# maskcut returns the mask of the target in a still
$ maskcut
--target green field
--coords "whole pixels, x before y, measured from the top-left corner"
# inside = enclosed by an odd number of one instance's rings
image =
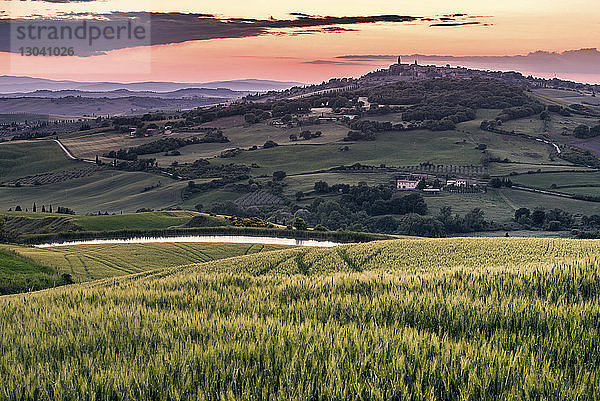
[[[17,123],[32,122],[37,121],[46,122],[50,120],[50,116],[46,114],[17,113],[11,113],[7,114],[0,114],[0,123],[5,124]]]
[[[570,163],[551,155],[555,150],[552,146],[541,142],[512,135],[502,135],[481,130],[480,125],[484,119],[493,119],[499,112],[495,110],[479,110],[475,120],[458,124],[457,128],[467,135],[471,143],[487,145],[487,151],[490,156],[503,160],[507,158],[510,163],[490,163],[488,170],[491,175],[499,175],[507,172],[523,172],[540,169],[544,171],[559,168],[573,167]],[[509,121],[501,127],[506,130],[514,130],[518,133],[542,137],[543,132],[540,128],[541,120],[534,118],[528,118]]]
[[[385,164],[394,166],[417,165],[421,163],[430,162],[434,164],[473,165],[481,165],[481,152],[476,150],[473,144],[463,144],[463,139],[468,139],[465,134],[457,131],[434,132],[425,130],[383,133],[374,141],[360,142],[348,144],[350,150],[346,152],[339,151],[345,144],[308,145],[300,144],[253,151],[246,151],[234,158],[222,159],[215,159],[214,163],[242,163],[249,164],[256,163],[261,167],[252,171],[256,175],[266,174],[270,175],[273,171],[282,170],[292,174],[321,170],[344,165],[351,165],[358,162],[369,165],[376,165]]]
[[[261,147],[266,141],[271,140],[281,145],[292,145],[297,143],[314,145],[319,144],[328,144],[341,141],[347,134],[349,128],[341,124],[327,123],[291,128],[281,128],[264,123],[240,126],[222,129],[223,133],[231,142],[225,143],[212,143],[192,145],[180,148],[181,156],[173,157],[164,156],[163,154],[157,154],[153,155],[161,164],[169,164],[176,159],[180,163],[187,163],[192,162],[200,158],[209,158],[217,156],[224,150],[234,148],[247,149],[253,146]],[[321,131],[323,136],[306,141],[300,140],[297,142],[290,142],[289,136],[292,134],[299,135],[303,130],[308,130],[312,132]]]
[[[600,191],[600,172],[567,172],[563,173],[541,174],[526,174],[513,177],[510,179],[515,183],[530,187],[570,194],[589,195],[598,195]]]
[[[232,189],[215,189],[198,193],[194,193],[191,197],[183,201],[178,205],[181,207],[190,210],[195,209],[195,206],[199,204],[203,206],[206,211],[213,203],[228,202],[233,202],[244,194]]]
[[[185,224],[198,213],[182,211],[166,211],[164,212],[151,212],[121,215],[85,216],[78,216],[73,218],[72,221],[80,226],[87,231],[106,231],[129,230],[149,230],[164,229]]]
[[[102,132],[100,128],[95,130],[83,131],[74,133],[61,137],[61,141],[75,156],[93,160],[97,154],[101,158],[103,154],[112,150],[125,149],[154,141],[159,137],[139,137],[131,138],[128,134],[124,134],[110,131],[106,132]],[[188,133],[174,135],[182,138],[191,136],[194,134]]]
[[[506,122],[502,124],[502,129],[508,131],[514,131],[517,133],[523,133],[536,136],[542,134],[546,131],[545,128],[544,121],[542,120],[537,115],[531,117],[512,120]]]
[[[181,163],[192,162],[200,158],[208,158],[217,156],[224,150],[234,148],[248,148],[254,146],[261,146],[268,140],[272,140],[282,145],[292,144],[288,137],[292,134],[299,135],[301,131],[308,130],[313,132],[320,131],[324,134],[319,138],[312,139],[305,143],[316,144],[339,142],[348,133],[348,128],[342,124],[328,123],[292,128],[280,128],[264,122],[251,125],[241,125],[222,129],[224,135],[229,139],[229,143],[209,143],[186,146],[180,149],[181,156],[173,157],[165,156],[161,153],[152,155],[161,164],[169,164],[175,160]],[[78,157],[90,159],[94,159],[96,155],[101,156],[109,151],[137,146],[165,137],[146,137],[132,138],[128,135],[116,132],[98,132],[98,130],[90,130],[67,135],[61,138],[64,145]],[[174,137],[188,137],[205,134],[201,132],[185,132],[170,135]]]
[[[492,176],[503,176],[512,173],[570,171],[561,175],[561,180],[579,182],[579,171],[590,169],[572,165],[552,155],[553,149],[550,145],[517,136],[495,134],[480,130],[481,120],[495,118],[500,110],[479,110],[475,120],[458,124],[455,131],[434,132],[426,130],[380,133],[375,141],[351,143],[341,142],[349,127],[332,123],[286,129],[264,123],[223,127],[223,132],[232,142],[224,144],[199,144],[181,148],[181,156],[172,157],[156,154],[160,165],[189,162],[208,156],[213,164],[258,164],[251,171],[252,178],[265,185],[274,171],[282,170],[289,174],[282,195],[294,202],[296,192],[310,193],[316,181],[355,184],[362,181],[372,185],[392,183],[396,174],[380,172],[374,174],[318,172],[342,165],[355,164],[401,166],[427,163],[461,166],[468,165],[480,166],[488,156],[509,162],[490,162],[485,171]],[[198,203],[206,210],[216,203],[235,201],[246,193],[230,187],[207,190],[184,197],[185,181],[176,181],[164,176],[149,173],[104,170],[82,178],[65,177],[64,181],[36,186],[0,187],[0,210],[5,211],[18,205],[31,210],[32,204],[70,207],[79,215],[103,213],[130,213],[142,209],[170,209],[180,207],[193,211]],[[0,180],[9,181],[19,177],[80,167],[89,164],[70,162],[52,140],[4,144],[0,145]],[[76,155],[90,158],[110,150],[138,145],[158,138],[132,138],[118,133],[90,131],[68,135],[61,139]],[[446,200],[457,211],[463,211],[468,207],[483,207],[488,217],[498,221],[512,219],[512,203],[494,196],[477,195],[431,199],[430,210],[437,211]],[[234,158],[215,158],[223,149],[238,147],[245,149],[253,145],[261,145],[267,140],[273,140],[287,146],[243,152]],[[541,120],[532,118],[509,121],[505,127],[533,135],[545,135],[539,131]],[[290,142],[288,136],[305,129],[323,131],[323,137],[307,141]],[[582,195],[598,195],[598,189],[587,184],[577,187],[561,188],[564,193]],[[530,199],[523,203],[543,206],[566,202],[558,198],[528,195]],[[396,114],[364,117],[383,121],[397,121],[402,115]],[[556,134],[551,130],[549,139],[559,144],[573,139]],[[577,204],[577,211],[593,209],[594,205]],[[99,218],[94,230],[111,222]],[[298,204],[305,206],[315,198],[312,194]],[[567,117],[571,124],[580,123],[580,116]],[[488,147],[485,152],[475,149],[481,143]],[[553,115],[551,124],[558,123],[562,117]],[[195,133],[182,133],[177,136],[189,136]],[[136,227],[143,229],[145,225],[141,222]],[[347,145],[350,151],[339,151]],[[197,184],[210,179],[197,179]]]
[[[90,176],[65,181],[65,182],[34,187],[0,187],[0,210],[5,211],[20,204],[24,210],[35,202],[39,205],[49,205],[69,207],[79,214],[103,212],[130,213],[142,208],[158,209],[178,205],[181,201],[181,190],[188,183],[174,180],[170,178],[142,172],[129,172],[105,170]],[[162,186],[145,192],[144,188],[156,185],[160,182]]]
[[[285,248],[284,246],[252,244],[222,244],[200,243],[159,243],[155,244],[111,244],[64,246],[45,248],[40,248],[17,246],[4,246],[20,256],[40,265],[47,266],[61,273],[69,273],[75,282],[81,282],[142,272],[155,269],[200,263],[230,257]]]
[[[596,97],[592,97],[590,92],[587,93],[578,91],[546,88],[541,89],[535,89],[533,92],[541,96],[555,100],[558,103],[564,104],[581,103],[585,102],[593,104],[600,105],[600,100]]]
[[[574,172],[583,171],[587,172],[592,171],[587,167],[573,166],[571,165],[567,166],[563,164],[546,164],[542,165],[533,163],[493,163],[489,170],[492,175],[497,176],[507,176],[513,173],[519,174],[541,172],[564,172],[565,170]]]
[[[0,183],[27,176],[74,168],[81,165],[81,163],[67,159],[59,145],[52,141],[22,141],[24,142],[4,143],[0,143]]]
[[[6,221],[8,230],[14,230],[17,225],[21,234],[44,233],[52,233],[79,230],[86,231],[118,231],[122,230],[133,231],[139,231],[158,230],[181,227],[200,214],[195,212],[179,210],[162,211],[127,214],[80,216],[54,213],[28,212],[0,212],[0,217]],[[209,221],[204,224],[212,226],[219,226],[228,224],[223,218],[203,215]]]
[[[65,278],[60,276],[57,270],[44,265],[41,261],[32,259],[23,255],[0,246],[0,295],[21,292],[33,291],[56,286],[66,284]]]
[[[600,382],[600,351],[597,344],[600,333],[600,266],[597,259],[600,241],[521,239],[449,239],[388,241],[326,249],[291,249],[150,272],[0,299],[0,373],[3,379],[0,398],[9,400],[60,399],[163,399],[244,400],[253,399],[318,400],[464,399],[483,400],[512,399],[597,399]]]
[[[591,202],[542,194],[537,194],[529,192],[508,189],[499,190],[506,198],[510,204],[513,204],[519,208],[524,207],[528,208],[532,210],[538,207],[542,207],[549,209],[559,208],[575,215],[591,215],[598,214],[599,210],[599,204],[595,202]]]
[[[388,185],[393,184],[396,176],[394,173],[386,173],[354,172],[350,173],[346,172],[329,172],[325,173],[307,174],[289,176],[285,178],[287,186],[284,189],[284,193],[292,199],[297,191],[301,191],[307,193],[314,190],[314,183],[320,181],[326,181],[329,185],[342,184],[357,185],[358,183],[363,182],[371,186],[375,186],[383,184]]]

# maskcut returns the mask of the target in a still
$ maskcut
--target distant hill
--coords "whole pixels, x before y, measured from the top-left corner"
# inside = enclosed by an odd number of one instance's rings
[[[9,93],[0,93],[0,98],[53,98],[74,97],[97,98],[105,98],[116,99],[126,97],[144,97],[166,99],[205,98],[215,98],[213,97],[233,99],[242,97],[250,93],[256,92],[236,91],[229,89],[188,88],[174,91],[163,92],[143,91],[134,91],[126,89],[121,89],[109,91],[94,91],[72,90],[38,90],[31,92],[21,93],[17,92]]]
[[[53,80],[41,78],[10,76],[4,75],[0,77],[0,93],[4,94],[27,93],[44,90],[49,91],[68,91],[107,92],[120,90],[158,92],[172,92],[184,89],[228,89],[232,91],[251,92],[262,92],[272,90],[283,90],[294,86],[303,85],[302,83],[252,79],[208,82],[204,83],[187,83],[154,81],[130,83],[108,82],[82,82],[66,80]]]
[[[80,97],[68,96],[59,98],[41,97],[24,97],[12,98],[0,97],[0,113],[9,114],[19,113],[46,114],[68,116],[128,115],[139,114],[154,111],[163,111],[187,109],[226,102],[231,99],[215,97],[169,98],[129,96],[124,97],[106,98]]]

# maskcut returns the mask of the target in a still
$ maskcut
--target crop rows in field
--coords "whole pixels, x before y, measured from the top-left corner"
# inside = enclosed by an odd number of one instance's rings
[[[75,281],[79,282],[143,272],[144,271],[206,262],[218,259],[279,249],[281,246],[254,244],[222,244],[160,243],[158,244],[111,244],[66,246],[41,249],[37,248],[13,247],[18,253],[39,263],[54,268],[60,273],[69,273]]]
[[[92,165],[87,167],[42,174],[25,177],[8,182],[7,184],[11,186],[35,186],[47,184],[60,183],[65,181],[89,176],[93,175],[99,171],[108,169],[109,167]]]
[[[283,399],[288,400],[495,399],[598,399],[600,380],[600,266],[598,241],[511,239],[457,239],[449,240],[403,240],[347,246],[330,249],[291,249],[151,272],[23,296],[0,298],[0,376],[4,378],[0,399],[195,399],[214,400]]]
[[[283,204],[284,200],[280,197],[269,192],[265,190],[254,192],[239,198],[234,202],[238,205],[246,207],[250,206],[267,205],[276,205]]]
[[[445,174],[474,177],[481,176],[487,172],[484,166],[466,166],[448,165],[444,165],[422,164],[423,165],[411,166],[403,166],[398,169],[415,173]]]

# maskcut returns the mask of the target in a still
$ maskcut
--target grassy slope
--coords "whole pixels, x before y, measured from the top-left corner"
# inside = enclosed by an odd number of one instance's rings
[[[89,131],[82,131],[64,136],[61,140],[75,156],[83,158],[94,159],[97,154],[101,158],[103,154],[113,150],[117,150],[121,148],[126,148],[137,146],[160,139],[160,137],[147,137],[131,138],[128,134],[124,134],[112,131],[104,132],[95,132],[98,130],[91,130]],[[182,138],[191,136],[193,134],[186,133],[175,135]]]
[[[182,155],[177,157],[166,157],[161,153],[150,156],[156,158],[160,164],[169,164],[174,160],[181,162],[192,162],[200,158],[218,156],[223,150],[233,148],[248,148],[255,145],[260,147],[268,140],[273,140],[281,144],[290,144],[289,135],[294,134],[298,135],[302,130],[322,131],[323,137],[311,140],[307,143],[316,144],[329,143],[341,140],[347,133],[348,129],[344,125],[331,123],[287,129],[272,126],[265,122],[251,125],[243,125],[223,129],[224,134],[231,141],[227,143],[203,144],[188,146],[180,149]],[[128,135],[115,132],[107,132],[99,133],[91,131],[84,131],[65,136],[62,141],[73,153],[79,157],[94,159],[96,155],[101,156],[111,150],[116,150],[120,148],[128,148],[159,139],[162,137],[150,137],[132,138]],[[176,137],[187,137],[205,134],[203,133],[186,132],[178,134],[172,134]]]
[[[181,207],[188,210],[195,209],[195,206],[199,204],[203,206],[205,211],[214,203],[234,201],[239,198],[242,194],[238,191],[231,189],[215,189],[192,194],[192,196],[178,205]]]
[[[32,141],[9,143],[0,143],[0,182],[6,182],[17,178],[82,166],[81,163],[67,159],[64,153],[56,143],[52,141],[47,140],[45,141]]]
[[[456,239],[448,240],[404,240],[348,246],[335,249],[297,249],[243,257],[63,288],[41,293],[0,299],[0,371],[6,380],[0,391],[0,398],[34,399],[39,398],[70,399],[75,398],[180,399],[185,395],[193,399],[421,399],[597,399],[600,382],[600,352],[598,348],[600,304],[600,266],[596,258],[600,242],[555,240]]]
[[[61,273],[70,273],[74,281],[80,282],[141,272],[161,268],[204,262],[241,255],[284,248],[283,246],[253,244],[215,244],[187,243],[166,243],[164,244],[114,244],[69,246],[49,248],[41,248],[13,246],[4,246],[0,249],[8,249],[29,260],[40,265],[49,266]],[[26,275],[31,270],[26,270]]]
[[[0,295],[33,290],[38,290],[58,285],[65,284],[64,279],[53,269],[42,265],[36,261],[5,249],[0,248]]]
[[[22,225],[34,225],[29,222],[39,222],[36,226],[36,231],[22,231],[28,233],[38,233],[61,232],[59,229],[52,229],[53,227],[44,226],[46,220],[54,218],[66,219],[69,222],[75,225],[84,231],[115,231],[126,230],[130,231],[157,230],[182,227],[193,218],[199,216],[203,216],[207,219],[202,224],[205,226],[217,226],[229,224],[224,217],[210,217],[206,214],[196,212],[181,210],[173,210],[171,211],[161,211],[126,214],[81,216],[50,213],[14,212],[0,212],[0,218],[7,220],[11,220],[17,218],[24,218],[28,220],[26,223],[19,223]],[[72,226],[67,229],[61,231],[73,231]],[[199,227],[197,221],[195,227]]]
[[[180,162],[192,162],[200,158],[207,158],[218,156],[223,150],[235,148],[247,149],[253,146],[261,146],[268,140],[272,140],[281,145],[292,145],[298,143],[309,144],[313,145],[318,144],[325,144],[340,141],[345,137],[348,131],[347,127],[341,124],[327,123],[316,125],[311,125],[287,129],[272,126],[267,123],[260,123],[247,126],[240,126],[223,129],[223,134],[231,141],[227,143],[207,144],[192,145],[179,149],[182,156],[172,157],[167,157],[162,154],[156,154],[151,157],[156,157],[158,162],[163,165],[170,164],[174,159]],[[312,132],[321,131],[323,134],[320,138],[312,139],[308,141],[290,142],[289,137],[292,134],[298,135],[305,130],[309,130]]]
[[[502,192],[508,200],[510,204],[513,204],[519,207],[525,207],[532,210],[539,206],[549,209],[559,208],[577,215],[589,215],[598,214],[600,206],[598,203],[547,195],[541,194],[533,194],[529,192],[507,189],[503,189],[499,191]]]
[[[350,152],[339,152],[340,144],[325,143],[340,139],[340,126],[331,123],[311,128],[324,130],[323,138],[290,146],[244,153],[233,159],[215,159],[214,163],[258,163],[262,168],[252,170],[253,175],[271,175],[274,170],[284,170],[289,174],[298,174],[358,162],[366,164],[413,165],[426,161],[454,165],[480,164],[482,154],[474,148],[477,143],[486,143],[491,154],[498,157],[507,158],[517,163],[492,163],[488,169],[491,174],[507,174],[512,172],[564,170],[573,168],[560,159],[550,160],[549,155],[551,149],[548,145],[515,137],[492,134],[479,130],[481,119],[496,117],[498,110],[479,110],[477,120],[460,124],[457,131],[441,132],[419,131],[381,134],[377,141],[350,144]],[[164,177],[143,173],[104,171],[93,176],[68,181],[64,183],[24,188],[0,188],[0,210],[5,210],[18,204],[25,208],[34,202],[72,207],[78,214],[102,212],[133,212],[141,208],[161,208],[177,206],[192,209],[199,202],[206,207],[215,202],[236,200],[240,193],[229,190],[213,190],[200,193],[185,201],[181,200],[181,189],[187,184]],[[79,134],[66,139],[85,147],[92,157],[100,149],[133,145],[135,141],[146,142],[157,138],[132,139],[119,134]],[[288,178],[287,195],[293,197],[296,191],[308,192],[317,180],[324,178],[329,181],[346,182],[366,181],[373,184],[389,183],[393,177],[376,174],[364,177],[346,175],[342,177],[298,176]],[[287,139],[287,131],[261,123],[250,127],[226,128],[233,141],[228,147],[238,144],[244,146],[266,138]],[[197,149],[192,146],[184,148],[181,161],[211,155],[210,144],[203,144]],[[485,204],[490,205],[487,213],[498,221],[512,216],[500,216],[498,211],[506,209],[506,203],[499,210],[493,207],[499,204],[483,195]],[[524,119],[513,122],[534,134],[538,128],[536,119]],[[462,210],[462,205],[473,203],[473,195],[451,196],[458,208]],[[551,206],[555,198],[546,198],[529,195],[531,200],[526,203],[542,202],[541,206]],[[567,192],[598,194],[594,188],[583,189],[577,188]],[[67,166],[72,166],[56,146],[54,150]],[[142,192],[145,187],[156,185],[159,181],[164,185],[160,188]],[[376,116],[381,120],[398,118],[398,115]],[[443,199],[434,199],[431,205],[433,211]],[[51,142],[39,142],[34,144],[55,147]],[[23,144],[8,144],[1,147],[18,145],[21,150],[25,149]],[[326,142],[320,145],[309,145],[320,141]]]
[[[184,224],[198,213],[183,211],[165,211],[163,212],[150,212],[121,215],[97,216],[79,216],[72,218],[73,222],[77,224],[87,231],[105,231],[128,230],[140,230],[163,229]]]
[[[176,205],[181,201],[180,191],[187,183],[178,181],[174,181],[169,178],[140,172],[102,171],[91,176],[67,181],[63,183],[52,184],[36,187],[6,188],[0,188],[0,210],[14,209],[15,205],[19,204],[24,208],[34,203],[58,206],[65,206],[73,209],[79,214],[94,213],[101,211],[132,213],[141,208],[163,208]],[[161,187],[143,193],[144,188],[156,185],[159,181],[163,183]]]
[[[600,190],[600,172],[579,173],[571,172],[569,173],[537,174],[529,174],[516,176],[511,178],[513,182],[524,185],[541,189],[567,193],[587,193],[592,195]],[[555,184],[556,188],[551,187]]]
[[[276,170],[283,170],[290,174],[294,174],[319,170],[344,165],[349,165],[359,162],[363,164],[374,165],[386,164],[395,166],[404,165],[416,165],[420,163],[429,161],[435,164],[474,165],[480,165],[481,155],[474,147],[455,143],[467,139],[465,134],[455,131],[436,132],[421,130],[385,133],[379,135],[377,141],[348,144],[350,151],[342,153],[339,149],[345,144],[306,145],[301,144],[247,152],[230,159],[215,159],[214,163],[244,163],[248,164],[257,163],[261,168],[252,170],[254,175],[269,174]]]
[[[508,158],[512,163],[508,165],[504,163],[491,163],[488,169],[490,174],[506,174],[513,171],[520,172],[540,169],[544,171],[549,170],[575,168],[569,163],[556,157],[552,160],[550,156],[554,149],[550,145],[516,136],[506,135],[501,135],[484,131],[479,128],[482,120],[493,118],[499,113],[493,110],[479,110],[475,120],[458,124],[457,129],[467,134],[470,142],[486,144],[488,152],[491,156],[503,159]],[[509,121],[503,129],[512,130],[534,136],[542,136],[543,132],[540,128],[540,123],[534,118]]]

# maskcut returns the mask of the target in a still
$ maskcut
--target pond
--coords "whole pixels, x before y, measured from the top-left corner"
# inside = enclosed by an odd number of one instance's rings
[[[260,236],[243,236],[221,235],[202,235],[200,236],[159,237],[138,237],[126,239],[95,239],[65,242],[61,242],[35,245],[35,247],[44,248],[63,246],[89,245],[108,244],[129,244],[162,243],[228,243],[278,245],[300,246],[313,247],[334,247],[342,244],[336,242],[304,239],[283,238]]]

